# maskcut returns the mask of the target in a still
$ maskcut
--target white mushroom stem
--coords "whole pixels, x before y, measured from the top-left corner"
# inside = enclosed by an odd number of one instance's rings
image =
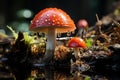
[[[50,61],[53,57],[54,52],[56,44],[56,29],[54,28],[49,28],[48,30],[47,39],[46,50],[45,57],[45,61],[48,61],[49,63],[49,59]]]
[[[47,43],[46,50],[54,50],[55,49],[56,41],[56,30],[54,28],[50,28],[49,30],[48,28],[48,32],[47,36],[48,34],[47,39]]]
[[[75,48],[74,51],[75,58],[78,59],[81,57],[80,53],[79,48]]]
[[[81,37],[82,38],[83,38],[85,33],[85,29],[83,28],[79,29],[79,30],[77,34],[77,36]]]

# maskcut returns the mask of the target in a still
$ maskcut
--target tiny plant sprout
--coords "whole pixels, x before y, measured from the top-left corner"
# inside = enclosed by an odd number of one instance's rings
[[[57,33],[67,33],[69,31],[71,32],[75,30],[76,29],[75,25],[73,21],[67,13],[60,9],[54,8],[48,8],[41,10],[38,14],[37,13],[31,22],[30,26],[30,30],[36,32],[43,32],[47,34],[47,41],[46,48],[46,52],[44,56],[44,60],[45,62],[49,62],[53,57],[54,52],[56,44],[56,39]]]
[[[79,59],[77,58],[81,57],[79,49],[82,48],[86,48],[86,46],[85,42],[82,38],[76,37],[72,37],[74,38],[71,38],[68,42],[67,46],[71,48],[74,48],[74,54],[76,59]]]

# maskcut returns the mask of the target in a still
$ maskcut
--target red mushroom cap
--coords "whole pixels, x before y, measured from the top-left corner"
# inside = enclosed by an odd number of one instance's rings
[[[71,38],[68,42],[68,47],[72,47],[75,48],[79,47],[86,48],[86,45],[83,39],[78,37],[73,37],[75,38]]]
[[[40,31],[47,32],[48,32],[48,28],[53,28],[57,29],[57,33],[62,33],[70,31],[70,32],[75,30],[76,29],[75,25],[73,21],[68,14],[63,11],[63,10],[55,8],[48,8],[41,10],[38,14],[37,13],[31,22],[30,26],[30,30],[40,32]]]
[[[84,19],[80,19],[82,20],[79,20],[77,25],[79,29],[80,28],[84,28],[88,27],[88,22]]]

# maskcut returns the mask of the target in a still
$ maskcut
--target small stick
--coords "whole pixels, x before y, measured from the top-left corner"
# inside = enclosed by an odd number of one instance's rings
[[[106,36],[103,32],[102,34],[101,27],[102,23],[99,19],[98,15],[96,13],[96,17],[98,24],[97,23],[98,28],[98,32],[96,32],[97,38],[96,36],[95,42],[96,42],[99,35],[104,38],[107,42],[109,42],[107,38],[107,34]]]
[[[120,23],[116,22],[118,21],[113,20],[113,21],[115,24],[116,25],[119,27],[120,25]]]
[[[98,15],[96,14],[97,23],[96,26],[98,26],[96,30],[96,34],[95,32],[96,36],[94,40],[93,44],[94,46],[97,41],[98,37],[98,36],[102,34],[101,30],[101,26],[102,24],[100,20],[99,19]]]
[[[96,16],[97,22],[99,22],[100,21],[97,13]]]
[[[101,27],[102,23],[99,18],[97,14],[96,13],[96,17],[98,24],[97,23],[98,29],[100,34],[102,34]]]

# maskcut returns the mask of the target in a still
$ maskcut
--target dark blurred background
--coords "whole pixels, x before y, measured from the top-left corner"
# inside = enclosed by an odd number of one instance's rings
[[[48,7],[56,7],[61,9],[68,13],[74,21],[75,23],[76,24],[79,19],[86,19],[88,22],[90,26],[94,25],[96,21],[96,16],[95,18],[96,12],[99,16],[99,18],[100,18],[105,15],[109,14],[113,10],[114,6],[113,5],[116,0],[1,0],[0,5],[0,29],[4,29],[8,35],[9,33],[10,35],[9,31],[6,27],[6,25],[12,26],[16,31],[29,31],[29,26],[30,22],[36,13],[37,13],[41,10]]]

